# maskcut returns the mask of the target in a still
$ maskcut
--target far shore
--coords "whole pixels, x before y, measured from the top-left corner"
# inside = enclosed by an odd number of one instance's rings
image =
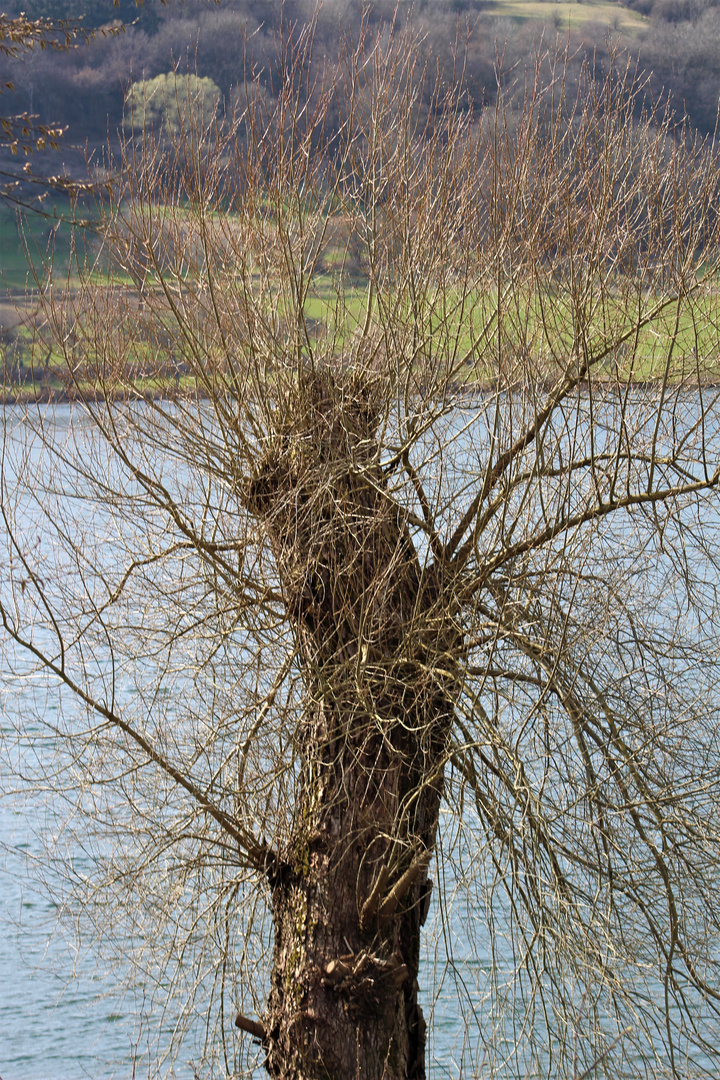
[[[93,388],[67,388],[63,389],[41,386],[26,389],[21,387],[9,390],[0,391],[0,407],[16,406],[80,404],[90,404],[106,401],[169,401],[185,400],[194,397],[205,401],[209,396],[205,390],[167,384],[159,387],[134,390],[124,386],[117,394]],[[469,401],[497,393],[498,387],[491,383],[449,383],[445,389],[454,399],[466,397]],[[720,390],[720,375],[709,376],[700,380],[696,378],[672,382],[666,389],[676,391],[683,386],[692,391],[699,389]],[[640,392],[660,391],[663,381],[659,379],[633,380],[632,385],[633,389]],[[592,386],[599,390],[620,386],[624,388],[629,384],[601,377],[592,381]],[[557,384],[537,382],[534,388],[549,393]],[[582,381],[575,389],[574,393],[587,394],[590,386],[589,381]],[[430,393],[429,398],[436,396]]]

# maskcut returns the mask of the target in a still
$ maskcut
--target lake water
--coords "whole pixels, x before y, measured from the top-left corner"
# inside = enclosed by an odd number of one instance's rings
[[[43,846],[38,843],[35,826],[47,815],[47,806],[35,796],[22,800],[0,798],[0,1079],[14,1080],[139,1080],[148,1075],[145,1038],[155,1038],[153,1016],[144,1012],[142,995],[120,994],[114,974],[91,953],[79,953],[69,926],[58,922],[58,911],[38,880],[46,871]],[[447,971],[445,992],[440,991],[428,1057],[431,1077],[457,1077],[467,1049],[454,993],[449,993],[455,974]],[[426,953],[424,965],[426,988],[424,1007],[429,1015],[434,976],[431,955]],[[179,1061],[173,1074],[180,1080],[195,1080],[192,1066]],[[470,966],[489,962],[487,957],[473,955]],[[463,981],[467,984],[471,972],[466,962]],[[258,1080],[267,1074],[258,1068],[254,1074]]]
[[[55,823],[50,803],[38,793],[6,794],[14,784],[7,772],[8,760],[4,758],[0,780],[0,860],[0,1075],[3,1080],[108,1080],[112,1077],[128,1078],[135,1075],[130,1060],[134,1056],[140,1064],[143,1056],[132,1043],[142,1036],[137,1030],[142,1004],[119,994],[112,972],[95,957],[79,950],[70,923],[58,921],[58,907],[42,884],[54,870],[44,840],[50,839],[50,853]],[[2,743],[16,765],[24,749],[11,739],[7,724],[8,715],[35,698],[21,683],[14,687],[5,682],[0,709],[5,736],[11,741]],[[73,858],[79,866],[83,854],[58,848],[55,853],[57,860]],[[48,714],[57,707],[50,696],[47,703]]]
[[[72,921],[50,897],[62,892],[62,874],[53,875],[55,865],[71,862],[76,873],[92,866],[77,841],[69,849],[61,827],[67,807],[53,804],[47,793],[32,791],[14,778],[24,759],[33,758],[47,742],[47,729],[26,727],[27,737],[17,742],[15,716],[36,715],[52,723],[58,708],[58,690],[53,681],[24,671],[22,660],[11,675],[0,666],[0,1080],[140,1080],[148,1075],[148,1045],[168,1046],[172,1036],[171,1017],[161,1032],[156,1009],[145,998],[142,986],[135,981],[129,991],[122,986],[125,967],[89,950],[77,937]],[[423,1007],[432,1024],[432,1038],[427,1049],[431,1076],[456,1077],[469,1047],[452,987],[458,979],[458,973],[435,963],[429,943],[422,971],[426,982]],[[203,1032],[199,1022],[196,1044],[191,1032],[170,1074],[180,1080],[195,1080],[194,1064]],[[475,949],[468,959],[465,941],[455,940],[455,960],[469,959],[471,967],[490,962]],[[55,424],[61,429],[81,421],[62,405],[55,412]],[[26,507],[26,531],[31,535],[42,526],[32,509]],[[39,444],[33,444],[29,467],[34,469],[43,452]],[[469,969],[459,976],[467,998]],[[259,1080],[266,1072],[258,1068],[247,1073]],[[441,928],[428,928],[430,938],[436,938]],[[65,708],[73,709],[72,700],[65,699]]]
[[[0,909],[2,916],[0,935],[0,1070],[3,1080],[38,1080],[43,1077],[65,1080],[131,1075],[131,1069],[117,1067],[128,1061],[134,1029],[133,1005],[113,996],[113,981],[96,968],[91,957],[77,955],[66,933],[56,927],[57,908],[38,887],[33,865],[33,838],[27,831],[27,815],[32,809],[14,809],[3,801],[0,805],[0,841],[3,851],[0,872]]]
[[[121,963],[81,951],[68,921],[57,922],[58,908],[39,883],[39,875],[52,875],[56,865],[70,862],[81,876],[86,858],[81,835],[53,844],[64,807],[51,804],[45,792],[9,794],[11,768],[38,751],[31,730],[20,745],[12,740],[13,714],[38,712],[50,720],[58,706],[56,689],[44,679],[27,679],[19,669],[12,678],[0,671],[0,721],[6,737],[0,774],[0,868],[0,1018],[0,1080],[140,1080],[148,1075],[147,1044],[167,1045],[171,1038],[171,1017],[162,1022],[140,979],[133,980],[131,992],[119,993],[124,971]],[[455,918],[434,902],[428,927],[422,973],[425,1011],[430,1023],[429,1075],[435,1080],[483,1075],[481,1037],[492,1011],[488,973],[492,966],[483,913],[475,897],[449,876],[444,883],[444,896],[451,897],[457,888]],[[193,1065],[202,1035],[202,1017],[180,1050],[173,1075],[180,1080],[196,1080]],[[494,972],[501,982],[504,966],[511,967],[512,955],[495,955]],[[507,1032],[508,1045],[523,1034],[510,1025]],[[59,425],[71,423],[68,410],[56,413]],[[257,1080],[265,1073],[255,1069]]]

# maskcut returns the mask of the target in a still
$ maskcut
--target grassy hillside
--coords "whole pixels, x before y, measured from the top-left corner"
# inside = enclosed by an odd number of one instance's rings
[[[605,25],[612,29],[628,33],[636,32],[646,27],[650,21],[646,17],[612,0],[534,0],[492,0],[485,10],[488,14],[522,20],[535,20],[544,22],[560,31],[575,30],[588,23]]]

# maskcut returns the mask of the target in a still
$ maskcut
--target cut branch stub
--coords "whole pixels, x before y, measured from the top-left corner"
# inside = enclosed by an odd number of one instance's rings
[[[408,979],[409,969],[398,952],[386,959],[364,952],[358,954],[348,954],[330,961],[325,966],[324,985],[349,993],[356,993],[362,986],[363,981],[369,979],[371,984],[381,979],[391,982],[398,988]]]
[[[267,1038],[265,1030],[262,1024],[247,1017],[238,1011],[235,1021],[235,1026],[241,1030],[251,1035],[262,1043],[265,1043]]]
[[[367,929],[373,916],[376,915],[381,903],[381,898],[389,877],[390,872],[386,863],[381,868],[370,892],[361,909],[359,923],[361,930]]]

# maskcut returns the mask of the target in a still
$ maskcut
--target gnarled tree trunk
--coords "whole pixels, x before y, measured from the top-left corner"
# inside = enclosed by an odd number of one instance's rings
[[[246,503],[268,526],[306,683],[307,705],[298,730],[301,770],[292,837],[271,868],[275,941],[271,991],[263,1024],[269,1074],[289,1080],[351,1080],[419,1080],[424,1077],[425,1025],[417,998],[420,933],[430,899],[429,863],[436,836],[446,740],[453,709],[452,663],[458,637],[445,614],[436,570],[423,567],[376,459],[375,417],[369,390],[357,391],[350,401],[329,376],[314,377],[303,385],[300,397],[246,495]]]

